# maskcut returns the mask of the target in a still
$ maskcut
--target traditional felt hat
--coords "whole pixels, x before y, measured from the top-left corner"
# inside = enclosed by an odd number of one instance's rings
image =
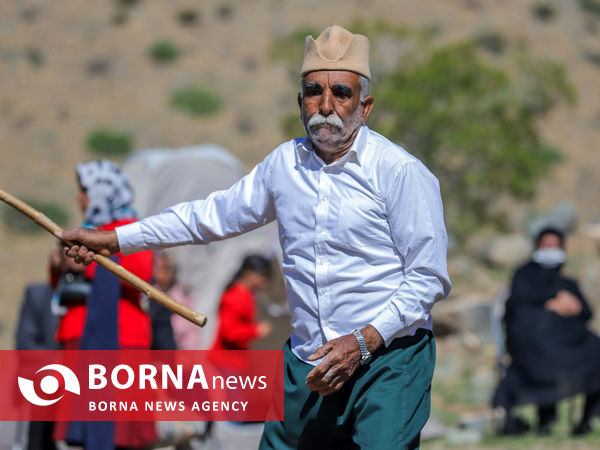
[[[301,77],[310,72],[325,70],[338,70],[351,71],[360,74],[370,80],[371,76],[369,65],[369,41],[367,37],[359,34],[354,34],[340,26],[336,25],[332,25],[323,31],[316,40],[310,35],[306,37],[304,59],[301,71]]]

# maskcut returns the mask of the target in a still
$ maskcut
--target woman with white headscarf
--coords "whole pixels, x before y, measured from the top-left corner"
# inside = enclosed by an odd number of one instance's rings
[[[57,339],[65,349],[105,350],[130,349],[150,349],[152,337],[150,316],[141,308],[141,293],[94,263],[86,268],[86,277],[92,282],[92,288],[86,302],[71,306],[61,319],[57,333]],[[127,179],[118,166],[107,160],[95,160],[77,164],[77,176],[80,189],[76,199],[84,216],[84,227],[107,230],[136,221],[136,213],[132,206],[133,192]],[[74,443],[84,444],[86,449],[99,449],[119,447],[133,448],[146,446],[156,439],[154,424],[150,422],[87,422],[71,422],[67,430],[58,430],[54,437]],[[149,251],[128,255],[116,254],[112,258],[125,268],[146,281],[151,281],[153,266],[153,254]]]

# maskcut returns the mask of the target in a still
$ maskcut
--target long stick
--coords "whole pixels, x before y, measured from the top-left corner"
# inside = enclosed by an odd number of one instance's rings
[[[95,262],[145,294],[150,298],[158,302],[175,313],[185,318],[193,323],[202,327],[206,324],[207,319],[205,315],[199,313],[187,307],[172,299],[166,294],[135,275],[105,256],[95,253],[94,258]],[[55,232],[62,231],[61,227],[39,211],[3,190],[0,188],[0,200],[10,205],[33,220],[45,229],[54,235]],[[70,246],[74,243],[67,242]]]

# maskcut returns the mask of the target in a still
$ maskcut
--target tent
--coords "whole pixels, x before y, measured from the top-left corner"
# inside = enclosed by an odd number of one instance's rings
[[[214,145],[200,145],[176,149],[148,149],[136,151],[123,162],[122,169],[129,178],[135,192],[134,204],[140,218],[158,213],[167,207],[183,201],[202,199],[214,191],[228,188],[245,174],[244,168],[238,160],[225,149]],[[246,255],[256,253],[269,257],[279,257],[280,250],[277,239],[277,227],[275,222],[254,231],[226,240],[205,245],[177,247],[168,251],[178,266],[178,281],[189,290],[195,302],[195,309],[208,316],[208,324],[203,328],[198,328],[200,349],[211,346],[216,330],[217,312],[220,295]]]

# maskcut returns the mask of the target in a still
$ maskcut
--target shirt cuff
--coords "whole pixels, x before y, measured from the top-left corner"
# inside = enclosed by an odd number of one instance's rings
[[[404,327],[397,314],[392,310],[387,308],[382,312],[373,320],[370,323],[379,333],[383,339],[386,347],[396,338],[414,334],[415,330],[411,327]]]
[[[117,236],[119,247],[122,254],[128,254],[147,249],[142,235],[141,225],[138,221],[133,223],[115,228]]]

